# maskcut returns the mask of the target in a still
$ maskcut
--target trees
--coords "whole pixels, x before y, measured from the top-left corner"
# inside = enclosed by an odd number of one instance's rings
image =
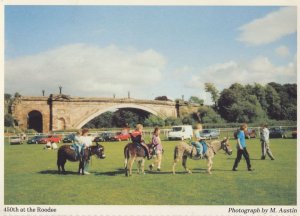
[[[214,107],[216,111],[217,109],[217,104],[219,97],[219,92],[216,88],[213,83],[205,83],[205,91],[211,94],[211,98],[214,103]]]
[[[11,114],[8,113],[4,115],[4,126],[7,127],[13,127],[14,125],[14,120]]]
[[[202,123],[223,123],[224,121],[218,113],[213,109],[209,106],[203,106],[198,109],[198,111],[200,116],[201,122]]]
[[[171,117],[167,117],[165,120],[165,126],[166,126],[181,125],[182,123],[181,119],[179,118]]]
[[[251,94],[251,88],[247,87],[247,88],[238,83],[234,83],[228,88],[230,89],[225,89],[221,92],[220,97],[218,101],[219,112],[222,117],[229,122],[254,122],[260,119],[265,119],[266,115],[259,102],[256,95]]]
[[[219,111],[220,115],[229,122],[248,122],[263,121],[267,119],[284,120],[290,120],[297,121],[297,84],[288,84],[282,85],[273,82],[264,86],[260,84],[248,85],[244,86],[238,83],[232,84],[228,89],[224,89],[221,93],[218,101]]]
[[[204,104],[204,100],[199,98],[196,96],[191,96],[188,102],[191,103],[193,103],[198,104],[202,106]]]
[[[169,100],[167,96],[157,96],[157,98],[156,96],[154,100],[167,101],[171,101],[170,98]]]
[[[161,118],[151,114],[145,121],[144,124],[145,126],[154,127],[158,126],[159,127],[165,126],[165,121]]]

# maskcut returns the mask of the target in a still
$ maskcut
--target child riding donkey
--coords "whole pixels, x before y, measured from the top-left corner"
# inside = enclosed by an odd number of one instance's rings
[[[207,149],[207,145],[204,137],[201,137],[202,127],[202,125],[197,123],[196,128],[194,131],[194,139],[192,143],[191,144],[196,147],[197,153],[196,157],[200,159],[202,159]]]
[[[141,124],[137,124],[135,129],[131,134],[130,132],[132,142],[139,148],[143,148],[147,157],[148,160],[151,159],[151,158],[148,146],[145,144],[143,138],[142,140],[142,135],[143,125]]]
[[[80,139],[81,137],[81,132],[80,130],[76,132],[76,133],[73,137],[73,142],[74,142],[71,146],[72,150],[73,148],[75,152],[75,159],[80,159],[81,157],[82,159],[84,146]]]

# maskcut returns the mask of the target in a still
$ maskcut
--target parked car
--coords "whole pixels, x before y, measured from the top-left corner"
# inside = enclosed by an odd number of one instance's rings
[[[109,132],[104,132],[106,133],[102,133],[94,139],[94,142],[98,142],[109,141],[113,141],[114,139],[115,133]]]
[[[101,136],[100,134],[100,136],[96,136],[93,141],[94,142],[103,142],[104,140]]]
[[[245,137],[248,139],[252,138],[256,138],[257,135],[255,129],[248,128],[248,129],[245,133]],[[234,133],[235,140],[236,138],[237,140],[237,134],[239,130],[238,128]]]
[[[220,132],[216,129],[205,129],[200,133],[202,137],[209,139],[218,139],[220,135]]]
[[[182,125],[180,126],[173,126],[171,131],[168,134],[168,138],[169,140],[176,139],[184,140],[187,139],[191,139],[193,136],[193,130],[191,125]]]
[[[107,134],[108,133],[101,133],[96,136],[95,137],[93,141],[94,142],[100,142],[109,141]]]
[[[57,135],[49,135],[46,137],[41,139],[40,142],[40,143],[45,144],[48,142],[52,142],[59,143],[61,141],[61,137]]]
[[[23,144],[23,140],[21,136],[12,136],[14,137],[10,137],[10,144],[12,145],[19,144]]]
[[[112,138],[111,140],[114,141],[124,141],[124,140],[128,141],[132,138],[131,137],[129,133],[125,133],[117,132]]]
[[[74,139],[75,134],[70,134],[66,136],[65,136],[62,141],[64,142],[62,143],[71,143],[75,140]]]
[[[280,127],[276,127],[278,128],[270,128],[269,131],[270,131],[269,136],[271,138],[287,138],[287,136],[285,130]]]
[[[27,144],[36,144],[41,143],[41,139],[46,138],[46,136],[44,136],[38,135],[40,136],[35,136],[29,139],[28,138]]]

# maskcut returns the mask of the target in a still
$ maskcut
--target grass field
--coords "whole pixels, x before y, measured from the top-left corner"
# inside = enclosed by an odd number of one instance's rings
[[[269,158],[264,161],[260,160],[260,146],[259,139],[250,139],[247,143],[254,172],[247,172],[245,160],[240,161],[238,173],[231,171],[236,155],[235,140],[231,140],[231,145],[234,151],[230,157],[220,151],[214,159],[212,175],[205,174],[206,164],[205,160],[198,161],[188,160],[188,167],[192,169],[193,174],[186,174],[180,164],[177,165],[177,175],[171,174],[174,147],[179,141],[163,141],[165,152],[163,159],[161,172],[147,171],[145,175],[139,175],[135,173],[130,177],[125,177],[123,167],[123,148],[126,142],[110,142],[102,143],[105,147],[106,159],[100,160],[93,157],[90,166],[91,175],[80,176],[76,174],[78,163],[66,162],[67,175],[57,175],[56,158],[56,151],[48,150],[43,150],[43,145],[9,145],[6,140],[4,150],[5,156],[4,160],[5,172],[4,188],[5,204],[21,204],[80,205],[191,205],[296,205],[297,197],[297,188],[296,181],[297,171],[296,167],[297,159],[296,139],[271,139],[271,148],[276,159],[272,162]],[[151,163],[147,160],[146,167]]]

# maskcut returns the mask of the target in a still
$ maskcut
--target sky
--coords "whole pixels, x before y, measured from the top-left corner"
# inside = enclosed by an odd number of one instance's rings
[[[297,7],[267,6],[39,6],[5,5],[5,77],[4,82],[5,93],[13,94],[17,92],[25,96],[41,96],[44,89],[45,95],[58,94],[60,85],[64,94],[83,97],[110,97],[125,98],[129,91],[132,98],[143,99],[153,99],[158,96],[166,96],[171,99],[183,98],[187,101],[192,95],[204,99],[205,104],[211,104],[210,95],[204,91],[204,83],[213,83],[220,92],[235,82],[246,84],[277,82],[283,84],[297,82]]]

